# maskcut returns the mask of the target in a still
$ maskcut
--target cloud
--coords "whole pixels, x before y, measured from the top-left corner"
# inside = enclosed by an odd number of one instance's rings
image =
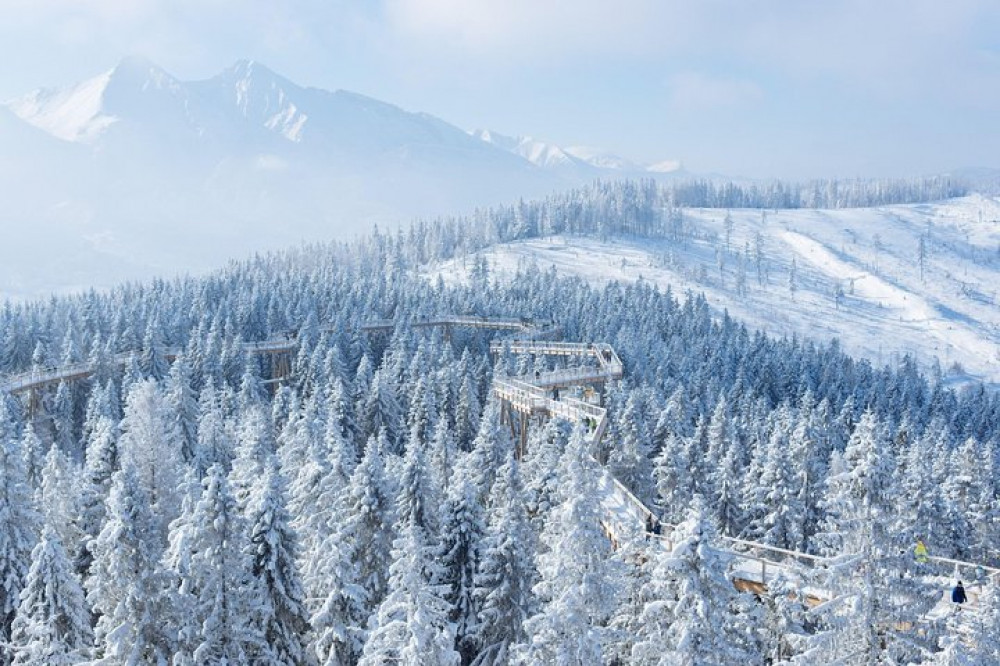
[[[496,69],[521,70],[606,61],[646,64],[654,60],[662,72],[667,66],[698,70],[710,62],[713,71],[759,70],[796,81],[832,80],[872,95],[926,94],[927,85],[941,85],[961,98],[965,81],[954,70],[974,70],[983,68],[982,49],[996,49],[1000,6],[995,0],[877,0],[834,0],[818,3],[795,0],[765,0],[761,2],[733,2],[722,0],[484,0],[383,0],[381,17],[402,58],[415,67],[414,59],[432,64],[443,76],[472,62]],[[716,87],[708,91],[696,81],[688,83],[707,95],[721,92]],[[753,94],[743,85],[743,95]]]
[[[559,60],[602,54],[633,56],[658,50],[663,39],[669,39],[673,24],[667,21],[675,4],[672,0],[621,0],[615,3],[604,0],[506,0],[499,2],[492,0],[385,0],[383,13],[388,29],[406,41],[410,49],[459,50],[473,57],[519,64],[530,61],[543,65],[539,58]]]
[[[765,96],[762,90],[755,82],[745,79],[732,79],[713,77],[695,71],[688,71],[671,76],[668,85],[670,92],[670,103],[675,109],[683,111],[697,111],[741,107],[756,103]]]

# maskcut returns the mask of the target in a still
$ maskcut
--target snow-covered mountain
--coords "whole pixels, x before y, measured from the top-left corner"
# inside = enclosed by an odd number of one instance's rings
[[[108,72],[64,89],[41,89],[0,106],[0,189],[5,193],[0,212],[0,225],[8,231],[0,274],[0,295],[21,296],[114,283],[124,278],[205,269],[249,252],[353,234],[377,223],[388,227],[416,216],[448,214],[514,199],[540,195],[576,182],[575,176],[549,171],[430,115],[410,112],[359,94],[302,87],[259,64],[244,60],[206,81],[182,81],[147,60],[129,57]],[[69,261],[51,246],[54,235],[74,245],[72,261],[81,265],[79,274],[38,270],[41,251]]]
[[[572,171],[590,174],[594,176],[635,176],[644,174],[652,176],[679,175],[684,172],[680,162],[675,160],[665,160],[652,164],[645,165],[599,149],[583,146],[563,147],[529,137],[512,137],[490,130],[479,129],[470,133],[485,142],[520,156],[540,167],[551,170]]]
[[[678,239],[623,237],[602,239],[586,236],[560,235],[496,245],[482,251],[494,275],[511,275],[524,266],[555,267],[559,274],[580,276],[593,282],[646,280],[679,294],[703,292],[718,315],[728,311],[734,318],[773,334],[822,341],[838,338],[846,352],[867,357],[880,364],[895,363],[909,353],[927,370],[936,358],[944,375],[956,381],[979,380],[1000,388],[1000,250],[1000,198],[975,195],[938,203],[837,210],[753,210],[685,209]],[[463,281],[477,262],[465,257],[428,268],[428,275]]]
[[[471,135],[487,143],[520,156],[534,164],[547,169],[579,169],[583,170],[595,166],[587,161],[578,158],[556,145],[536,140],[530,137],[511,137],[489,130],[474,130]]]

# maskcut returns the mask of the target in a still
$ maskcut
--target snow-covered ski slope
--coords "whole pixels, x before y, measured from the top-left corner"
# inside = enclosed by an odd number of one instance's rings
[[[936,358],[947,382],[979,381],[1000,388],[1000,200],[976,195],[942,202],[863,209],[817,210],[751,210],[685,209],[678,234],[670,238],[552,236],[493,246],[482,251],[494,275],[513,276],[518,269],[533,264],[544,271],[553,266],[562,275],[577,275],[593,282],[646,280],[683,297],[686,291],[704,292],[712,308],[773,334],[825,341],[837,338],[846,352],[866,357],[878,365],[896,363],[910,353],[925,370],[933,369]],[[431,277],[443,276],[446,281],[465,279],[473,264],[469,256],[427,268]]]

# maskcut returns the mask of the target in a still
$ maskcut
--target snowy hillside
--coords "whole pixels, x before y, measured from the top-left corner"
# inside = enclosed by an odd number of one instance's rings
[[[562,275],[578,275],[598,284],[613,280],[645,280],[678,293],[704,291],[712,308],[772,333],[822,341],[838,338],[846,352],[865,356],[879,364],[894,363],[910,353],[928,370],[936,358],[947,379],[978,380],[1000,386],[1000,310],[997,306],[1000,281],[1000,200],[976,195],[939,203],[842,210],[734,210],[730,212],[716,209],[684,209],[682,226],[676,239],[614,238],[562,235],[520,241],[492,247],[482,252],[494,274],[512,275],[518,268],[533,264],[544,270],[553,267]],[[475,262],[466,257],[434,266],[429,272],[453,281],[467,274]]]

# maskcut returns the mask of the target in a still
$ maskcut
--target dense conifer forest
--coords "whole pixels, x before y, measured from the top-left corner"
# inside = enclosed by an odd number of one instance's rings
[[[1000,398],[979,388],[954,391],[919,373],[910,358],[885,369],[845,356],[836,344],[766,337],[726,317],[713,318],[703,297],[659,291],[643,283],[598,287],[532,268],[501,284],[481,264],[469,284],[447,285],[419,277],[417,267],[499,241],[541,233],[698,233],[684,226],[683,205],[829,205],[831,188],[740,188],[668,188],[646,183],[618,183],[457,219],[420,223],[400,233],[376,233],[352,243],[307,247],[235,263],[209,277],[177,279],[2,307],[0,371],[7,375],[90,361],[94,374],[0,399],[0,662],[14,664],[502,664],[997,663],[1000,658],[1000,597],[982,575],[975,607],[939,620],[930,616],[952,571],[933,568],[912,555],[919,538],[933,555],[1000,566]],[[521,459],[489,390],[493,374],[526,375],[551,368],[545,360],[488,353],[493,332],[410,328],[404,323],[444,312],[559,322],[566,340],[609,342],[625,363],[625,378],[603,396],[612,421],[599,449],[591,450],[583,432],[560,420],[534,424]],[[774,585],[759,596],[735,590],[719,534],[834,558],[835,566]],[[601,463],[675,530],[669,552],[639,533],[606,536],[596,484]],[[870,184],[833,189],[838,206],[951,194],[953,184]],[[248,353],[246,342],[294,338],[292,357]],[[389,334],[364,333],[361,323],[395,316],[401,323]],[[827,591],[829,603],[809,604],[810,589]]]

